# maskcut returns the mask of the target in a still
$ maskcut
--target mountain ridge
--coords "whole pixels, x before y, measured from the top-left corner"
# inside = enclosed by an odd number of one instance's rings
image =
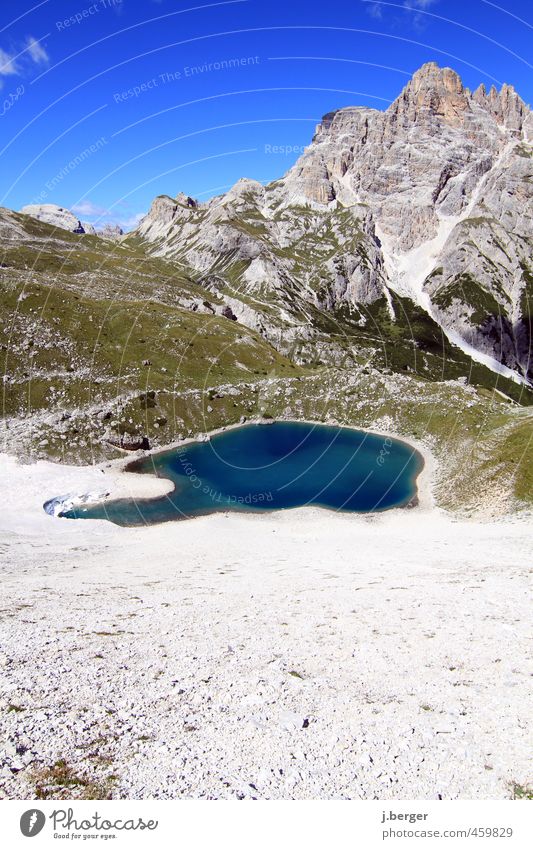
[[[215,273],[244,292],[293,289],[301,303],[365,305],[396,292],[418,304],[458,343],[497,370],[497,363],[521,377],[531,377],[531,238],[532,234],[531,139],[533,132],[532,112],[510,85],[470,93],[454,70],[429,62],[417,71],[394,102],[384,111],[363,107],[346,107],[326,114],[318,125],[309,147],[282,178],[266,185],[242,178],[225,194],[204,202],[159,196],[134,233],[149,252],[181,262],[198,274]],[[317,234],[310,262],[315,268],[306,274],[291,261],[290,250],[313,230]],[[338,250],[320,265],[320,232],[335,230]],[[359,233],[358,244],[348,248],[349,235],[339,220],[349,208],[354,218],[352,234]],[[237,309],[238,320],[259,327],[249,309]],[[413,282],[409,269],[409,258],[417,259],[419,279]],[[308,219],[301,228],[302,207]],[[236,260],[247,266],[237,270]]]

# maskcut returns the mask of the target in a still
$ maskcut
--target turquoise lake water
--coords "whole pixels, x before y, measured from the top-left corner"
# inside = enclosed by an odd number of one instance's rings
[[[416,479],[423,466],[422,456],[409,445],[398,440],[349,428],[300,422],[278,422],[271,424],[249,424],[213,436],[210,441],[190,443],[179,448],[142,458],[129,466],[130,471],[154,474],[172,481],[176,489],[166,497],[139,500],[125,499],[98,505],[80,507],[61,514],[69,518],[106,519],[120,525],[128,526],[157,523],[189,518],[218,511],[264,511],[292,508],[311,504],[335,510],[359,512],[381,511],[414,503],[417,492]]]

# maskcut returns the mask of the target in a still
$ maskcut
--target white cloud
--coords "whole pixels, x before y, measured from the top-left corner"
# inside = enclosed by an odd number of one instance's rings
[[[72,211],[79,215],[86,216],[92,216],[97,217],[106,216],[110,214],[109,210],[106,208],[95,204],[88,200],[84,200],[72,207]]]
[[[382,19],[383,15],[381,6],[377,3],[367,3],[367,11],[370,16],[377,19]]]
[[[0,48],[0,75],[8,75],[15,74],[19,73],[18,65],[17,67],[14,57],[6,51]]]
[[[404,0],[403,4],[405,9],[412,10],[426,10],[435,5],[439,0]]]
[[[27,41],[27,52],[32,61],[36,64],[48,64],[49,60],[49,57],[45,49],[40,42],[31,36],[28,36]]]
[[[128,218],[123,220],[118,220],[116,223],[126,232],[130,230],[135,229],[142,219],[146,214],[145,212],[141,212],[135,214]]]
[[[129,216],[124,218],[107,208],[96,204],[89,200],[84,200],[79,203],[72,206],[72,211],[82,219],[86,220],[95,219],[99,220],[91,222],[100,227],[108,223],[112,225],[117,224],[125,231],[135,229],[146,213],[144,212],[133,213]]]
[[[35,65],[41,65],[48,64],[49,58],[47,52],[40,42],[32,36],[28,35],[24,43],[16,46],[16,52],[6,50],[0,47],[0,87],[2,83],[1,77],[12,75],[23,76]]]
[[[410,14],[412,27],[417,30],[420,31],[424,30],[430,19],[423,13],[438,3],[440,0],[404,0],[403,6],[407,14]]]
[[[397,9],[403,9],[407,12],[412,12],[413,16],[412,20],[417,24],[421,23],[423,19],[423,15],[418,13],[428,10],[439,2],[439,0],[405,0],[401,3],[393,0],[383,0],[383,3],[378,0],[362,0],[365,4],[367,12],[370,16],[376,19],[383,19],[386,14],[394,16],[394,11],[398,15]]]

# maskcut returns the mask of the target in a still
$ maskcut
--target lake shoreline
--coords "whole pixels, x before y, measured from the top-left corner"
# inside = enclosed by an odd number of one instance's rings
[[[4,550],[0,573],[8,600],[0,631],[2,669],[0,731],[9,745],[3,792],[7,798],[35,798],[35,776],[63,759],[75,775],[96,782],[115,798],[228,798],[301,799],[360,798],[510,798],[512,783],[528,783],[527,718],[529,667],[516,648],[527,640],[530,524],[517,515],[482,521],[452,516],[426,500],[418,509],[392,509],[379,513],[341,513],[312,506],[257,514],[221,512],[182,522],[127,528],[104,521],[55,520],[41,509],[47,496],[62,492],[155,497],[169,487],[167,480],[122,470],[133,458],[122,459],[103,468],[68,466],[41,461],[27,465],[1,454],[0,481],[6,493],[0,519]],[[429,488],[430,452],[425,448],[424,485]],[[24,763],[16,753],[22,739],[27,750]]]
[[[109,491],[98,496],[98,493],[91,493],[88,502],[91,506],[128,498],[143,501],[170,495],[174,490],[173,482],[163,476],[144,472],[140,473],[135,470],[135,466],[147,458],[169,454],[188,445],[198,444],[210,441],[215,436],[252,425],[266,427],[273,425],[277,422],[303,424],[340,428],[370,435],[389,438],[409,446],[418,453],[422,461],[422,466],[417,475],[415,485],[416,491],[408,504],[372,511],[361,511],[361,515],[407,509],[430,510],[434,509],[434,500],[432,492],[432,484],[436,467],[436,459],[427,446],[416,440],[385,429],[360,427],[332,422],[323,422],[315,420],[288,418],[264,419],[258,418],[230,424],[195,436],[172,442],[160,447],[136,452],[133,457],[123,457],[105,464],[106,481],[109,485]],[[321,505],[310,504],[303,507],[280,508],[292,510],[325,510],[329,512],[341,512],[353,516],[357,511],[340,511]],[[249,511],[251,515],[258,516],[277,511],[274,507],[272,511],[263,510]],[[203,514],[186,518],[203,519]],[[87,494],[80,491],[79,498],[83,499]],[[223,509],[214,512],[229,512]],[[78,467],[83,470],[92,467]],[[129,494],[123,494],[126,487]],[[98,468],[104,468],[101,463]]]

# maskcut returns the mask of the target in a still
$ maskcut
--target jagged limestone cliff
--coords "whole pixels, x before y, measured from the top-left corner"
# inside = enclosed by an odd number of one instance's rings
[[[200,205],[189,198],[157,198],[136,232],[154,254],[178,260],[203,276],[214,275],[230,288],[237,299],[246,294],[272,302],[289,323],[297,323],[306,304],[333,309],[345,302],[356,310],[397,293],[423,307],[443,328],[484,354],[522,375],[531,374],[530,331],[532,208],[531,112],[511,86],[471,93],[453,70],[428,63],[416,72],[399,97],[385,112],[367,108],[347,108],[325,115],[305,153],[282,179],[264,187],[250,180],[240,180],[227,194]],[[236,307],[236,315],[245,323],[266,329],[252,307]]]

